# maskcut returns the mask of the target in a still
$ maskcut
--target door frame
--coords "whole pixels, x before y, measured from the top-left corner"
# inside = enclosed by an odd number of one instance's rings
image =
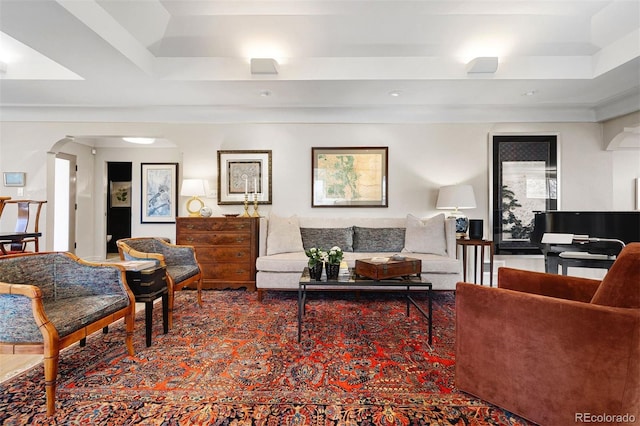
[[[77,179],[77,156],[75,155],[62,152],[50,152],[48,172],[48,182],[56,182],[56,160],[61,159],[69,161],[69,175],[68,179],[69,185],[68,212],[69,210],[68,237],[69,244],[68,251],[75,253],[76,245],[76,225],[77,189],[76,185]],[[50,200],[47,217],[47,227],[46,250],[50,251],[54,250],[54,243],[56,235],[56,219],[55,214],[56,208],[56,204],[65,201],[59,199],[56,195],[55,183],[47,186],[47,199]]]

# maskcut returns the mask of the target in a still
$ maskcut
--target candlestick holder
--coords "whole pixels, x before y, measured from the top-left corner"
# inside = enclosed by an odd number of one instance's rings
[[[246,192],[244,195],[244,213],[240,216],[243,217],[252,217],[249,215],[248,208],[249,210],[248,203],[248,195]]]
[[[257,193],[254,193],[254,198],[253,203],[254,211],[252,216],[255,217],[260,217],[260,215],[258,211],[258,198]]]

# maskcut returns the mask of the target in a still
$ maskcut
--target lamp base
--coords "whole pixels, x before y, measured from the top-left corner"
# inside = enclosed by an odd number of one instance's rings
[[[467,233],[469,226],[469,218],[465,214],[458,210],[449,213],[448,218],[455,218],[456,222],[456,239],[467,238]]]
[[[195,196],[190,199],[189,200],[186,205],[186,209],[188,212],[190,217],[200,217],[200,213],[201,209],[205,206],[203,201],[199,198]],[[199,205],[196,209],[192,209],[192,203],[195,202],[199,203]]]

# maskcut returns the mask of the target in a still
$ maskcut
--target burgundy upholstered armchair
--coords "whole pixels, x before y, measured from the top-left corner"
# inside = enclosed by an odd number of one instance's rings
[[[456,307],[456,385],[459,389],[542,425],[574,425],[584,420],[586,415],[635,416],[636,421],[640,419],[640,243],[631,243],[625,247],[603,281],[505,268],[498,269],[498,289],[463,283],[457,283]],[[614,422],[623,418],[610,417]]]

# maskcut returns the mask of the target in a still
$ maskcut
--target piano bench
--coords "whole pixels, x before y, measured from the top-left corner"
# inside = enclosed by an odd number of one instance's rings
[[[616,256],[610,256],[602,254],[592,254],[584,252],[570,252],[562,252],[558,257],[558,263],[562,269],[562,275],[567,275],[569,267],[581,267],[588,268],[609,269],[613,264],[616,259]]]

